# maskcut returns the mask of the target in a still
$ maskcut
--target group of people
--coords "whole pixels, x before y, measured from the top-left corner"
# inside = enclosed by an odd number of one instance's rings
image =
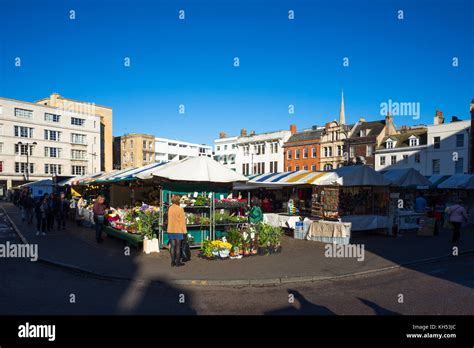
[[[26,188],[17,193],[17,199],[16,204],[20,207],[22,216],[22,221],[32,224],[34,216],[36,219],[36,235],[45,235],[54,229],[54,222],[57,221],[57,229],[65,229],[70,207],[70,204],[63,192],[58,195],[51,193],[45,193],[39,200],[35,200],[30,189]]]

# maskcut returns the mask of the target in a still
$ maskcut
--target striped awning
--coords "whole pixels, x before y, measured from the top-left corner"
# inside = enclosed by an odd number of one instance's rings
[[[165,163],[153,163],[148,165],[141,167],[128,168],[123,170],[118,171],[107,177],[102,177],[95,180],[92,182],[97,184],[108,183],[112,183],[124,181],[137,180],[137,174],[144,173],[155,170],[157,167],[167,164]]]
[[[247,184],[254,185],[271,185],[280,186],[303,185],[311,185],[317,180],[321,178],[331,174],[332,173],[326,172],[312,172],[305,170],[298,171],[293,171],[287,172],[266,174],[258,175],[252,178]]]
[[[58,183],[59,186],[66,186],[64,185],[75,186],[82,185],[85,181],[92,180],[101,176],[105,173],[101,172],[98,172],[98,173],[87,174],[87,175],[73,177],[67,180]]]

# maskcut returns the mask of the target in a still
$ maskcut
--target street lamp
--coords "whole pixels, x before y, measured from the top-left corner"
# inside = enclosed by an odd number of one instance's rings
[[[22,153],[21,148],[23,145],[26,146],[26,155],[27,159],[26,172],[26,181],[29,181],[29,163],[30,147],[33,147],[37,145],[37,142],[27,143],[22,143],[21,141],[16,144],[20,147],[18,148],[20,156]]]

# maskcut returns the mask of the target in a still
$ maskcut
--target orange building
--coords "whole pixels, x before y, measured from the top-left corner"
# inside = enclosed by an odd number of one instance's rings
[[[304,130],[300,132],[296,132],[296,126],[292,125],[292,135],[284,145],[284,171],[294,171],[299,170],[320,171],[320,139],[323,131],[323,127],[317,127],[315,126],[310,129]]]

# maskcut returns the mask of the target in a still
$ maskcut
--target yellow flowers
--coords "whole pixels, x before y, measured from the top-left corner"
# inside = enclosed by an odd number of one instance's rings
[[[212,247],[218,249],[226,249],[230,250],[232,247],[232,245],[230,243],[221,241],[222,240],[214,240],[216,241],[212,241],[211,244]]]

